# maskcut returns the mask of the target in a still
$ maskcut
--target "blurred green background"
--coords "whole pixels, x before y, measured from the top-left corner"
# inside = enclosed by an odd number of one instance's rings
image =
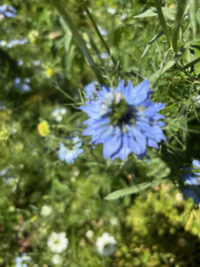
[[[83,103],[85,96],[84,87],[97,79],[83,54],[73,39],[71,31],[63,17],[59,15],[52,1],[39,1],[5,0],[3,4],[15,7],[16,17],[0,16],[1,35],[0,40],[0,189],[0,266],[32,266],[36,267],[59,266],[81,267],[112,266],[177,266],[200,266],[199,254],[200,250],[200,227],[199,210],[193,206],[192,199],[185,201],[183,196],[170,180],[138,195],[132,195],[112,201],[105,200],[106,195],[118,189],[133,185],[137,181],[149,180],[169,175],[174,166],[179,176],[182,162],[186,163],[191,156],[187,141],[194,148],[192,156],[199,156],[199,138],[196,134],[193,145],[188,138],[188,126],[185,120],[188,113],[192,119],[199,114],[199,108],[193,100],[194,92],[199,90],[199,63],[195,64],[193,70],[187,69],[180,74],[180,67],[173,66],[160,78],[158,71],[172,57],[172,51],[167,50],[167,43],[156,14],[154,1],[130,0],[112,0],[84,1],[109,49],[103,45],[89,18],[82,1],[61,1],[90,52],[105,83],[112,87],[116,86],[121,78],[131,79],[134,85],[146,77],[151,77],[155,92],[153,96],[157,100],[168,104],[165,114],[167,123],[166,132],[171,154],[180,156],[174,164],[174,160],[159,157],[159,151],[150,151],[151,162],[143,161],[133,156],[126,162],[116,161],[112,164],[103,158],[101,145],[93,150],[88,138],[82,139],[82,152],[73,163],[66,163],[58,158],[59,143],[75,135],[80,137],[84,127],[82,123],[86,118],[77,107]],[[199,7],[196,11],[196,32],[188,7],[183,23],[179,45],[185,49],[180,61],[184,65],[198,58],[200,44],[194,33],[199,31]],[[99,254],[96,242],[105,232],[114,237],[117,243],[115,252],[108,257]],[[68,242],[67,248],[60,253],[53,252],[47,243],[52,232],[60,233],[65,231]],[[175,19],[176,1],[164,1],[167,22],[170,26]],[[44,137],[38,129],[38,124],[44,121],[48,122],[50,133],[44,129]],[[61,115],[54,112],[61,108],[66,108],[66,113]],[[44,212],[44,205],[50,209],[49,214]],[[25,255],[30,258],[23,263]],[[157,41],[149,43],[156,36]],[[59,254],[57,263],[54,257]]]

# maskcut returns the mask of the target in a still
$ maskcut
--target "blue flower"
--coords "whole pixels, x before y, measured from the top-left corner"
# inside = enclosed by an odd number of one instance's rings
[[[16,17],[16,12],[15,8],[11,7],[13,6],[8,6],[5,4],[4,4],[0,6],[0,14],[2,14],[6,17],[11,18]]]
[[[10,41],[5,45],[9,48],[12,48],[13,46],[26,44],[28,41],[27,39],[23,39],[19,40],[15,39]]]
[[[108,53],[106,52],[104,52],[100,54],[100,57],[103,59],[105,59],[109,57]]]
[[[87,84],[85,87],[86,94],[89,99],[92,99],[96,97],[97,93],[96,87],[96,83],[94,82],[90,82],[92,83]]]
[[[29,263],[31,260],[31,258],[30,257],[25,254],[27,253],[23,253],[21,257],[16,257],[15,259],[16,265],[14,266],[19,267],[27,267],[29,266],[25,263]]]
[[[200,203],[200,163],[199,161],[194,159],[192,163],[192,168],[184,168],[184,172],[186,173],[183,173],[182,178],[184,180],[185,184],[185,186],[181,188],[182,191],[186,198],[186,199],[191,198],[193,199],[194,203],[195,204],[196,204]],[[197,170],[198,168],[199,170],[198,172]],[[197,172],[195,172],[196,169]],[[189,187],[186,186],[189,185]]]
[[[35,66],[40,66],[41,64],[39,60],[34,60],[33,63]]]
[[[30,78],[27,78],[23,79],[23,81],[19,78],[18,77],[14,79],[14,87],[22,92],[27,92],[31,90],[31,86],[27,83],[29,83],[31,82]]]
[[[21,60],[18,60],[17,64],[19,65],[17,66],[22,66],[24,63],[24,61],[20,59]]]
[[[73,163],[76,158],[82,153],[83,153],[83,149],[81,147],[82,143],[80,138],[76,137],[75,136],[72,140],[72,148],[68,148],[62,143],[59,144],[60,147],[58,151],[58,155],[59,159],[65,161],[67,163]]]
[[[30,85],[26,84],[23,84],[21,87],[21,91],[26,92],[30,91],[31,89]]]
[[[108,33],[105,29],[99,28],[99,31],[102,36],[106,36]]]
[[[165,104],[153,102],[149,99],[152,93],[149,89],[149,83],[146,79],[135,87],[133,87],[132,83],[129,81],[127,86],[124,85],[124,80],[121,81],[116,89],[111,89],[104,86],[103,85],[102,90],[98,91],[96,99],[87,101],[85,106],[81,106],[80,109],[86,113],[90,117],[85,123],[88,127],[83,133],[83,135],[87,135],[92,137],[91,142],[95,145],[102,143],[103,145],[103,154],[106,159],[110,157],[112,161],[118,157],[124,160],[130,153],[134,153],[140,157],[146,154],[146,150],[147,146],[151,147],[158,148],[158,143],[162,140],[166,141],[166,139],[161,128],[165,125],[161,120],[165,117],[157,112],[164,108]]]

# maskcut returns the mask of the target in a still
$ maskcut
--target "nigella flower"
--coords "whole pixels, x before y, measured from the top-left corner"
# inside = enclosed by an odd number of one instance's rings
[[[21,60],[18,60],[17,64],[19,65],[17,66],[22,66],[24,63],[24,61],[20,59]]]
[[[194,204],[196,204],[200,203],[200,162],[199,161],[194,159],[192,162],[192,168],[184,168],[184,172],[182,176],[183,181],[184,179],[185,185],[185,186],[181,188],[182,191],[186,198],[186,199],[191,198],[193,199]],[[198,168],[199,170],[197,170]],[[190,186],[187,186],[188,185]]]
[[[7,4],[4,4],[0,6],[0,14],[3,14],[5,17],[12,18],[16,17],[16,9],[14,7],[6,5]]]
[[[11,47],[18,45],[23,45],[27,43],[28,41],[29,40],[25,39],[18,40],[15,39],[10,41],[5,45],[9,48],[13,48]]]
[[[146,154],[146,150],[147,146],[151,147],[158,148],[158,143],[162,140],[166,141],[166,139],[161,128],[165,125],[161,120],[165,117],[157,112],[164,108],[165,104],[152,102],[150,98],[152,91],[149,90],[149,84],[148,80],[143,81],[134,88],[130,80],[127,86],[124,85],[124,81],[123,79],[115,90],[103,86],[102,90],[98,91],[96,99],[88,101],[86,101],[86,105],[79,107],[90,117],[85,123],[88,127],[83,133],[83,135],[88,135],[92,137],[91,142],[95,145],[102,143],[103,145],[103,152],[104,158],[111,158],[111,161],[118,157],[124,160],[130,153],[134,153],[140,157]]]
[[[14,266],[19,267],[28,267],[28,263],[31,261],[31,257],[27,256],[26,252],[25,254],[24,252],[21,257],[16,257],[15,259],[16,265]]]
[[[72,138],[72,143],[71,148],[66,147],[62,141],[59,145],[60,147],[58,151],[58,155],[59,159],[65,161],[67,163],[73,163],[76,158],[82,153],[83,153],[83,149],[81,147],[82,143],[80,138],[79,137],[76,137]]]
[[[14,87],[22,92],[27,92],[31,90],[31,86],[29,85],[31,81],[30,78],[26,78],[22,80],[21,79],[17,77],[16,79],[15,77],[14,83]]]

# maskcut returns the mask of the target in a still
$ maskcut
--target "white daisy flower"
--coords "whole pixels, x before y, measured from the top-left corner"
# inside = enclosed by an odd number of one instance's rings
[[[92,239],[94,235],[94,232],[92,230],[88,230],[86,233],[86,237],[89,239]]]
[[[47,244],[50,250],[55,253],[60,253],[62,252],[67,248],[68,244],[68,239],[66,237],[66,233],[64,232],[58,233],[52,232],[49,238],[48,237],[48,241]]]
[[[53,256],[52,258],[52,262],[55,266],[56,265],[61,263],[61,259],[59,255],[57,254]]]
[[[46,205],[44,205],[44,207],[43,205],[40,213],[43,217],[47,217],[51,214],[52,210],[50,206]]]
[[[97,249],[99,253],[100,254],[104,256],[110,256],[114,253],[116,249],[116,245],[117,243],[115,239],[107,233],[104,233],[102,236],[97,239],[96,243]]]
[[[54,116],[54,119],[58,122],[62,121],[64,115],[66,114],[67,110],[66,108],[55,108],[52,113],[53,114],[51,114],[53,118]]]
[[[116,8],[109,7],[108,9],[107,7],[107,11],[111,14],[112,14],[112,15],[116,13]]]

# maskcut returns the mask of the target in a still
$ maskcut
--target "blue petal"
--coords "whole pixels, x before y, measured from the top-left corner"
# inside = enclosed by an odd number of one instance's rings
[[[88,105],[86,106],[82,106],[78,108],[81,109],[83,111],[89,116],[95,119],[100,118],[99,110],[99,106],[95,103],[94,102],[96,101],[93,101],[93,104]]]
[[[96,145],[97,144],[105,142],[103,141],[105,140],[110,136],[112,135],[113,131],[110,126],[109,129],[107,126],[103,126],[105,127],[100,127],[102,128],[98,129],[98,131],[95,131],[92,137],[91,142]]]
[[[148,80],[145,80],[139,84],[135,87],[133,87],[131,82],[129,80],[128,85],[123,91],[124,96],[128,104],[129,103],[131,105],[138,105],[145,101],[147,99],[148,95],[149,88],[149,84]]]
[[[152,134],[153,133],[152,128],[152,127],[149,123],[149,122],[144,119],[143,120],[139,120],[135,123],[137,123],[137,127],[143,131],[141,132],[146,132]]]
[[[128,138],[129,142],[130,148],[132,152],[138,155],[145,153],[146,149],[146,147],[147,141],[145,136],[137,129],[133,127],[131,129],[129,140]]]
[[[193,165],[198,168],[200,168],[200,162],[198,160],[194,159],[192,162],[192,166]]]
[[[193,167],[194,165],[194,171],[195,169],[199,169],[200,167],[200,162],[198,160],[194,159],[192,162]],[[193,173],[197,176],[200,176],[200,174],[199,170],[196,170],[198,171]]]
[[[157,149],[159,148],[157,144],[154,140],[150,139],[148,139],[148,146],[153,147]]]
[[[125,160],[126,157],[130,154],[131,150],[129,147],[129,139],[128,135],[124,134],[122,137],[122,145],[118,153],[119,157],[123,160]]]
[[[160,127],[164,127],[165,125],[165,123],[161,121],[159,121],[155,123]]]
[[[98,91],[97,94],[100,99],[104,98],[102,99],[104,99],[107,93],[110,92],[110,89],[105,86],[104,87],[103,85],[102,90]]]
[[[118,151],[122,144],[122,140],[121,135],[117,134],[115,135],[114,135],[106,139],[103,146],[103,154],[105,159],[106,159],[111,156],[115,154]]]
[[[160,142],[162,140],[167,141],[165,135],[164,136],[163,132],[159,126],[155,125],[152,126],[154,133],[154,138],[152,138],[158,142]]]
[[[185,195],[186,199],[192,198],[194,203],[195,204],[196,204],[200,203],[200,198],[195,192],[196,190],[199,194],[200,196],[200,186],[192,186],[192,188],[188,188],[184,187],[182,190],[183,194]],[[194,191],[193,189],[194,187]]]
[[[88,98],[93,99],[95,95],[97,92],[95,82],[90,82],[92,83],[87,84],[85,87],[86,94]]]
[[[159,111],[165,107],[165,104],[159,103],[154,103],[152,102],[150,106],[149,104],[149,107],[145,110],[143,114],[145,115],[143,116],[150,117],[155,116],[157,113]]]
[[[145,136],[151,139],[155,139],[156,142],[157,140],[155,136],[155,132],[154,128],[150,125],[148,121],[142,120],[144,121],[138,121],[137,124],[138,128],[142,131]]]
[[[161,114],[158,113],[156,114],[152,117],[154,119],[152,120],[158,121],[156,120],[164,119],[166,117]]]
[[[116,133],[115,132],[113,126],[109,126],[106,131],[104,131],[102,135],[99,137],[98,142],[98,143],[102,143],[106,141],[105,140]]]
[[[124,86],[125,82],[124,79],[122,79],[119,84],[117,88],[116,87],[116,92],[120,92],[123,93],[125,88]]]

